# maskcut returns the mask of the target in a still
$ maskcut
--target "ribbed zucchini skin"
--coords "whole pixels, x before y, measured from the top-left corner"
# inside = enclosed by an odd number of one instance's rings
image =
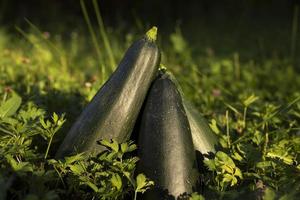
[[[192,104],[186,101],[183,103],[188,119],[191,130],[193,141],[194,146],[196,151],[198,151],[202,154],[216,153],[215,152],[215,148],[218,143],[217,137],[216,136],[212,131],[209,126],[207,121],[206,120],[196,109]]]
[[[86,151],[93,152],[100,152],[105,149],[99,145],[95,145],[99,139],[115,139],[119,142],[123,142],[129,138],[135,123],[137,117],[151,83],[157,74],[160,58],[160,51],[154,41],[145,36],[131,45],[125,54],[122,60],[116,70],[105,84],[101,88],[83,111],[65,138],[55,157],[60,158],[75,153]]]
[[[180,92],[183,99],[183,105],[185,109],[187,115],[191,130],[194,146],[196,151],[199,151],[196,153],[207,154],[210,152],[213,153],[215,152],[215,147],[217,146],[218,142],[217,136],[213,133],[209,126],[207,121],[197,110],[192,103],[187,100],[184,98],[184,94],[179,84],[179,83],[175,77],[172,73],[168,72],[170,78],[176,86],[179,91]]]
[[[185,193],[191,193],[196,185],[198,178],[196,158],[192,140],[191,133],[187,117],[183,106],[181,97],[175,85],[169,78],[167,74],[160,74],[153,83],[147,96],[142,116],[139,132],[138,153],[140,160],[138,164],[138,171],[143,173],[148,177],[153,180],[155,184],[154,188],[148,191],[139,199],[150,200],[171,199]]]

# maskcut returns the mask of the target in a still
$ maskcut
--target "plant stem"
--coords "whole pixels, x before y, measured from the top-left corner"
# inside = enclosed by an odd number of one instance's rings
[[[146,34],[146,38],[151,41],[155,42],[157,38],[157,28],[158,27],[154,26],[149,30],[148,30]]]
[[[134,200],[138,199],[137,198],[137,191],[135,190],[134,196]]]
[[[228,110],[226,110],[226,130],[227,136],[228,148],[232,147],[231,146],[230,138],[229,129],[229,121]]]
[[[5,102],[7,98],[8,93],[6,91],[3,96],[3,98],[2,102]]]
[[[265,136],[265,140],[263,150],[263,160],[265,160],[267,152],[267,148],[269,141],[269,135],[268,128],[267,123],[265,128],[266,130]]]
[[[243,129],[247,128],[246,127],[246,119],[247,111],[247,107],[244,108],[243,119]]]
[[[66,186],[63,180],[62,176],[56,167],[53,165],[53,166],[59,177],[62,183],[64,188],[66,188]]]
[[[49,143],[48,144],[46,152],[44,158],[45,160],[47,158],[52,141],[53,137],[53,135],[50,139]]]

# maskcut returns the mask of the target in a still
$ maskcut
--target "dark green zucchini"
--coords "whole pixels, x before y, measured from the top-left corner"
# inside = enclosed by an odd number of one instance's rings
[[[198,178],[196,158],[189,124],[182,102],[181,96],[176,86],[166,74],[161,73],[153,83],[146,98],[139,130],[138,154],[140,159],[138,166],[138,171],[143,173],[148,177],[153,180],[155,184],[153,189],[147,190],[141,199],[148,200],[171,199],[185,193],[192,193],[196,185]]]
[[[98,140],[105,139],[114,139],[118,142],[123,142],[129,139],[137,117],[151,83],[157,74],[158,68],[160,61],[160,51],[155,43],[157,27],[153,27],[145,36],[131,45],[125,54],[122,60],[116,70],[105,84],[101,88],[83,111],[65,138],[58,151],[55,157],[60,158],[72,154],[86,151],[99,153],[104,150],[104,146],[96,145]]]
[[[175,84],[177,88],[181,94],[183,101],[183,105],[185,109],[187,115],[191,130],[193,142],[195,150],[201,152],[199,153],[204,154],[215,153],[215,147],[217,146],[218,142],[217,136],[214,134],[209,126],[207,121],[197,110],[192,103],[188,101],[184,98],[184,94],[179,84],[174,75],[169,72],[168,73],[171,79]]]

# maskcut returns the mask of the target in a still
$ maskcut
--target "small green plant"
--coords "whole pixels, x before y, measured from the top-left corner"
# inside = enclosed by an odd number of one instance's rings
[[[53,138],[55,134],[61,127],[64,123],[65,121],[64,116],[63,114],[60,118],[56,113],[53,113],[52,118],[53,123],[48,120],[45,121],[43,118],[40,118],[40,122],[43,128],[38,130],[42,131],[41,132],[42,137],[48,142],[48,143],[44,158],[46,159],[48,155],[50,147],[52,143]]]
[[[214,171],[216,172],[216,176],[215,179],[216,181],[220,186],[222,192],[228,185],[233,186],[237,184],[238,183],[238,179],[243,179],[242,173],[240,169],[236,166],[233,160],[225,153],[221,151],[218,151],[215,156],[216,157],[212,160],[205,160],[204,162],[209,169],[209,170]]]
[[[135,165],[139,158],[133,157],[125,158],[126,154],[130,153],[136,149],[136,145],[131,142],[119,144],[113,140],[112,141],[102,140],[99,144],[107,147],[107,151],[96,156],[88,156],[84,154],[79,154],[71,157],[67,157],[63,160],[56,160],[52,159],[48,161],[51,165],[53,165],[58,174],[62,179],[62,184],[67,185],[63,182],[71,183],[73,191],[81,191],[83,194],[86,189],[92,190],[92,192],[90,197],[102,199],[122,199],[127,195],[134,191],[134,200],[139,192],[143,193],[154,183],[149,180],[142,174],[139,174],[135,179],[134,174]],[[67,177],[64,181],[63,177]]]
[[[63,115],[53,114],[49,120],[46,116],[46,112],[30,102],[24,105],[21,104],[21,98],[14,91],[6,94],[4,99],[0,105],[0,134],[1,138],[0,145],[0,182],[3,186],[0,195],[4,197],[18,199],[30,199],[34,198],[55,199],[64,196],[71,196],[82,199],[96,198],[101,199],[121,199],[132,194],[136,197],[137,193],[143,193],[154,183],[141,174],[135,177],[134,172],[138,158],[130,155],[137,147],[131,142],[119,144],[115,140],[109,141],[103,140],[98,144],[106,147],[107,151],[99,155],[87,155],[83,153],[68,157],[61,160],[48,159],[51,145],[56,134],[62,127],[66,120]],[[40,139],[44,139],[46,144],[46,149],[39,145]],[[91,191],[87,195],[86,191]]]
[[[60,160],[54,159],[54,155],[62,139],[83,108],[99,89],[111,71],[114,60],[119,61],[124,51],[137,37],[135,30],[113,29],[100,29],[102,40],[111,41],[105,46],[94,42],[90,45],[90,35],[85,35],[78,31],[67,30],[65,36],[52,32],[40,31],[28,21],[30,30],[19,30],[27,41],[10,36],[0,29],[0,199],[93,199],[133,198],[154,184],[142,175],[134,176],[134,170],[137,159],[131,151],[137,147],[132,143],[117,144],[113,141],[100,141],[109,149],[103,154],[95,156],[80,154]],[[202,29],[203,42],[200,47],[189,43],[189,38],[185,38],[187,31],[178,28],[170,36],[170,41],[162,40],[163,62],[176,77],[185,95],[210,122],[210,127],[218,137],[219,145],[217,153],[204,158],[205,167],[209,169],[201,174],[203,178],[203,189],[201,195],[207,199],[282,199],[294,200],[299,196],[300,174],[299,154],[300,150],[299,130],[300,106],[300,85],[299,72],[293,67],[288,59],[290,55],[281,54],[277,58],[265,56],[261,59],[254,56],[245,56],[245,50],[237,53],[237,49],[226,45],[226,54],[221,54],[220,43],[215,46],[204,38],[211,35]],[[253,55],[257,55],[257,48],[243,48]],[[200,195],[192,194],[191,199],[203,199]],[[165,34],[160,38],[169,38]],[[274,51],[273,45],[269,52]],[[70,41],[63,38],[69,37]]]

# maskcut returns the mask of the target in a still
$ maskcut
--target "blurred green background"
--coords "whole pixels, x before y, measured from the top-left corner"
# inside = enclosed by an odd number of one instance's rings
[[[266,0],[262,1],[256,0],[226,0],[222,1],[200,0],[188,0],[184,1],[174,0],[166,0],[162,1],[158,0],[147,1],[141,0],[99,0],[101,13],[106,27],[128,32],[133,29],[139,28],[144,32],[144,26],[158,25],[161,33],[172,33],[176,27],[180,26],[184,35],[193,48],[195,53],[203,53],[203,51],[212,50],[219,55],[228,55],[235,51],[240,52],[241,56],[247,58],[254,57],[256,58],[290,56],[295,53],[298,55],[296,50],[300,41],[293,39],[293,30],[298,21],[294,22],[297,15],[296,7],[299,1],[281,0]],[[79,0],[42,0],[44,1],[32,0],[23,1],[17,0],[0,0],[0,18],[1,26],[14,32],[14,26],[19,26],[25,29],[29,26],[25,23],[24,18],[28,19],[42,30],[57,33],[62,33],[66,34],[73,31],[85,31],[87,30],[82,13]],[[92,0],[86,0],[87,10],[93,10]],[[92,23],[96,24],[96,18],[94,12],[90,12]]]

